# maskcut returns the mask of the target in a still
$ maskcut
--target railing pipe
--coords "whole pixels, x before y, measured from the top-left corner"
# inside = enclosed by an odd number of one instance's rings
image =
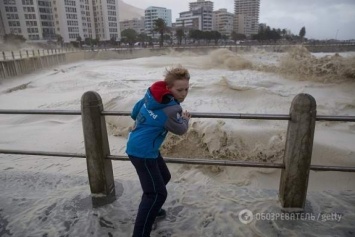
[[[0,153],[5,154],[24,155],[28,155],[45,156],[64,157],[69,157],[82,158],[86,158],[86,154],[70,153],[59,152],[41,151],[33,151],[15,150],[4,150],[0,149]]]
[[[203,165],[209,165],[232,166],[248,167],[261,168],[272,168],[283,169],[285,166],[281,163],[261,163],[247,162],[228,160],[217,160],[199,159],[193,158],[189,159],[185,158],[176,158],[164,157],[164,160],[168,163],[180,164]],[[12,150],[4,150],[0,149],[0,154],[26,155],[44,156],[67,157],[82,158],[86,158],[86,154],[74,153],[53,152],[45,151],[34,151]],[[310,170],[323,172],[326,171],[349,172],[355,172],[355,167],[335,166],[315,165],[311,165]],[[108,155],[106,159],[117,161],[129,161],[129,158],[126,156]]]
[[[290,115],[276,114],[254,114],[232,113],[208,113],[196,112],[191,114],[193,118],[210,118],[233,119],[250,119],[271,120],[290,120]],[[59,115],[81,115],[81,111],[77,110],[0,110],[0,114],[38,114]],[[336,116],[320,115],[316,115],[316,121],[324,121],[355,122],[355,116]],[[124,111],[102,111],[100,115],[109,116],[130,116],[130,112]]]

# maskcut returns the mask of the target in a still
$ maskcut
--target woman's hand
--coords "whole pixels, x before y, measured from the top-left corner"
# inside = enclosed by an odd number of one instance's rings
[[[188,120],[189,119],[191,118],[191,114],[186,110],[182,112],[182,117]]]

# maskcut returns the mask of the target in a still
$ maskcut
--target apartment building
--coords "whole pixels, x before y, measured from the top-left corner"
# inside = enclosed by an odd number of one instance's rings
[[[83,40],[86,38],[94,38],[95,34],[93,18],[93,12],[92,1],[84,0],[53,0],[53,12],[55,23],[56,33],[62,36],[64,42],[68,43],[71,41],[76,41],[79,37]]]
[[[0,13],[0,42],[2,42],[5,34],[5,24],[4,26],[1,10]]]
[[[227,35],[225,36],[230,37],[233,30],[234,24],[234,14],[232,13],[230,13],[227,11],[228,10],[223,8],[213,12],[213,30],[216,31],[220,32],[223,35]]]
[[[107,41],[113,39],[117,41],[120,40],[119,19],[118,12],[118,0],[0,0],[0,10],[3,17],[5,33],[7,34],[11,33],[24,36],[29,41],[40,41],[55,40],[57,35],[61,35],[65,44],[72,41],[76,41],[79,36],[83,40],[88,37],[94,39],[98,38],[102,41]]]
[[[201,30],[204,31],[212,31],[213,25],[212,21],[213,17],[213,11],[214,3],[210,1],[201,0],[197,0],[197,2],[190,2],[189,5],[189,9],[195,16],[197,15],[201,16]]]
[[[94,19],[97,38],[101,40],[109,40],[113,39],[117,41],[121,39],[119,25],[119,13],[118,0],[93,0],[93,5]]]
[[[154,21],[160,18],[163,19],[168,27],[172,27],[172,14],[170,9],[162,8],[164,7],[160,7],[150,6],[152,7],[148,7],[145,11],[145,18],[144,25],[145,31],[148,36],[156,37],[157,39],[158,35],[154,32],[155,25]]]
[[[28,40],[33,41],[45,41],[55,39],[55,31],[53,19],[52,6],[52,0],[2,0],[0,3],[0,8],[5,34],[14,34],[21,35]]]
[[[186,33],[191,29],[198,30],[202,30],[202,15],[193,15],[195,14],[191,11],[185,11],[187,12],[183,12],[179,13],[180,17],[176,19],[175,28],[183,28],[186,32],[184,33]]]
[[[187,11],[179,13],[180,17],[176,19],[176,28],[192,29],[204,31],[212,31],[213,29],[213,6],[214,6],[213,2],[209,1],[201,0],[197,0],[197,2],[190,2],[189,5],[189,11]]]
[[[138,34],[146,32],[145,31],[144,26],[144,22],[145,18],[143,17],[139,18],[135,18],[131,20],[126,20],[120,21],[120,28],[121,32],[126,29],[131,29],[135,30]]]
[[[234,29],[236,33],[244,34],[248,37],[249,37],[254,34],[258,34],[259,18],[260,0],[235,0],[235,16]]]

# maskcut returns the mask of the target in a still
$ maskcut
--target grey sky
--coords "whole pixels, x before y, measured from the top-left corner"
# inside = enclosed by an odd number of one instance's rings
[[[306,28],[306,37],[318,39],[332,39],[336,38],[342,40],[355,39],[355,0],[261,0],[259,23],[265,23],[273,28],[288,28],[293,34],[297,34],[304,25]],[[144,9],[150,6],[154,6],[165,7],[172,10],[173,23],[178,16],[180,12],[188,10],[189,2],[193,2],[197,0],[122,0],[125,2],[139,8]],[[214,3],[214,10],[225,8],[230,12],[234,13],[234,0],[212,0]]]

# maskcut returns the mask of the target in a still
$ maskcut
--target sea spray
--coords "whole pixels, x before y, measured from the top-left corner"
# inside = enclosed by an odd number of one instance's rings
[[[305,47],[299,46],[291,49],[281,60],[280,66],[278,69],[280,74],[292,76],[290,77],[295,78],[302,80],[314,81],[327,82],[336,82],[346,80],[355,80],[355,57],[351,57],[347,58],[343,57],[338,54],[323,56],[325,57],[318,58],[311,54]]]
[[[162,152],[168,156],[173,157],[216,159],[263,162],[277,162],[282,159],[285,134],[281,131],[265,131],[257,137],[255,137],[259,131],[255,128],[250,128],[249,132],[244,128],[232,124],[232,121],[214,120],[199,120],[195,119],[192,123],[186,135],[180,136],[169,134],[166,141],[162,147]]]
[[[233,52],[227,49],[220,49],[212,51],[211,51],[206,57],[204,61],[203,60],[204,65],[202,65],[206,68],[217,68],[226,69],[234,71],[238,70],[251,69],[252,67],[252,63],[248,60]]]

